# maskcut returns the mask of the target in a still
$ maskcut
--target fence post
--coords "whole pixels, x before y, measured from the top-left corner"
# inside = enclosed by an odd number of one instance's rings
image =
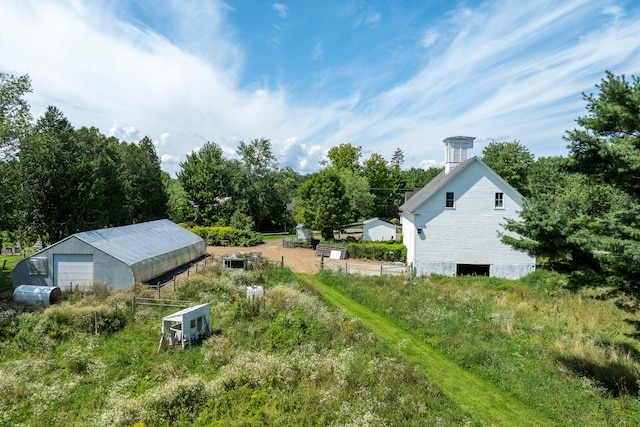
[[[157,282],[157,293],[159,299],[160,297],[160,282]]]
[[[176,277],[174,274],[173,281],[173,290],[175,293],[176,289]]]
[[[281,268],[285,267],[284,266],[284,256],[282,256],[281,259]]]
[[[195,267],[195,274],[199,273],[198,272],[198,264],[200,264],[196,262]]]
[[[320,271],[323,272],[324,270],[324,255],[322,252],[321,254],[320,267]]]
[[[187,278],[189,278],[190,274],[190,269],[191,265],[189,265],[187,271]]]
[[[132,315],[135,315],[136,303],[136,299],[135,295],[132,299]]]
[[[383,265],[380,265],[380,276],[384,275],[383,274]]]

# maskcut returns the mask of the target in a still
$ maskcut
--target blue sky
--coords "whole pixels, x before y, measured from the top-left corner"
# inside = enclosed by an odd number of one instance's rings
[[[222,146],[229,157],[234,157],[238,142],[268,137],[281,167],[290,166],[304,174],[317,170],[328,149],[346,142],[362,147],[365,160],[375,151],[389,160],[397,147],[405,152],[404,168],[441,165],[444,159],[443,138],[459,135],[476,136],[475,155],[491,140],[520,140],[536,157],[568,154],[563,136],[586,111],[582,92],[592,93],[608,69],[617,74],[640,75],[640,2],[619,0],[453,1],[438,0],[404,1],[327,0],[323,1],[195,0],[0,0],[0,70],[18,75],[30,74],[34,92],[28,97],[35,119],[50,105],[57,106],[75,126],[96,126],[104,133],[133,143],[146,135],[154,140],[164,169],[174,175],[186,155],[211,140]]]

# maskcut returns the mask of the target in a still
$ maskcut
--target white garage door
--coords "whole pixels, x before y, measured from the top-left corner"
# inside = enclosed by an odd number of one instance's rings
[[[54,273],[56,280],[55,285],[63,289],[68,289],[71,283],[75,289],[75,287],[80,285],[84,286],[93,284],[93,255],[60,255],[56,254],[54,257]]]

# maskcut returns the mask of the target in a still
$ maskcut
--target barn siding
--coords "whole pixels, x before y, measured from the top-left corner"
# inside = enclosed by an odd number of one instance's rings
[[[413,262],[414,270],[418,275],[434,273],[448,275],[456,275],[456,264],[491,264],[490,275],[499,277],[516,278],[529,273],[535,268],[535,259],[524,252],[516,251],[501,242],[497,231],[505,232],[502,226],[506,218],[518,218],[519,196],[511,187],[505,187],[501,182],[486,174],[483,166],[476,161],[435,193],[413,212],[415,227],[423,227],[423,235],[417,235],[416,229],[410,230],[408,219],[402,224],[407,233],[412,232],[414,239],[408,238],[404,241],[408,248],[408,262]],[[494,209],[495,192],[504,192],[504,209]],[[454,192],[455,200],[455,207],[451,209],[445,208],[445,192]],[[411,245],[416,249],[410,259]]]
[[[106,283],[113,287],[127,287],[134,283],[133,275],[129,266],[105,253],[97,250],[92,246],[74,236],[70,237],[37,253],[35,257],[47,257],[47,276],[33,276],[29,274],[29,258],[23,259],[16,267],[12,275],[13,285],[14,288],[21,284],[26,284],[42,286],[58,286],[63,290],[67,288],[69,284],[59,284],[55,283],[54,269],[54,255],[58,254],[67,255],[71,254],[88,255],[93,255],[94,270],[94,282]]]

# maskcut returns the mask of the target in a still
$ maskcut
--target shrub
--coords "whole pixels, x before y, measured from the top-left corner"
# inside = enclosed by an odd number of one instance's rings
[[[189,230],[204,239],[208,245],[217,246],[227,243],[232,246],[248,247],[260,244],[264,242],[262,235],[247,229],[239,229],[228,226],[213,226],[209,227],[201,226],[194,226]]]
[[[384,242],[370,242],[360,241],[347,243],[347,254],[352,258],[367,259],[394,262],[406,262],[406,246],[394,240]]]

